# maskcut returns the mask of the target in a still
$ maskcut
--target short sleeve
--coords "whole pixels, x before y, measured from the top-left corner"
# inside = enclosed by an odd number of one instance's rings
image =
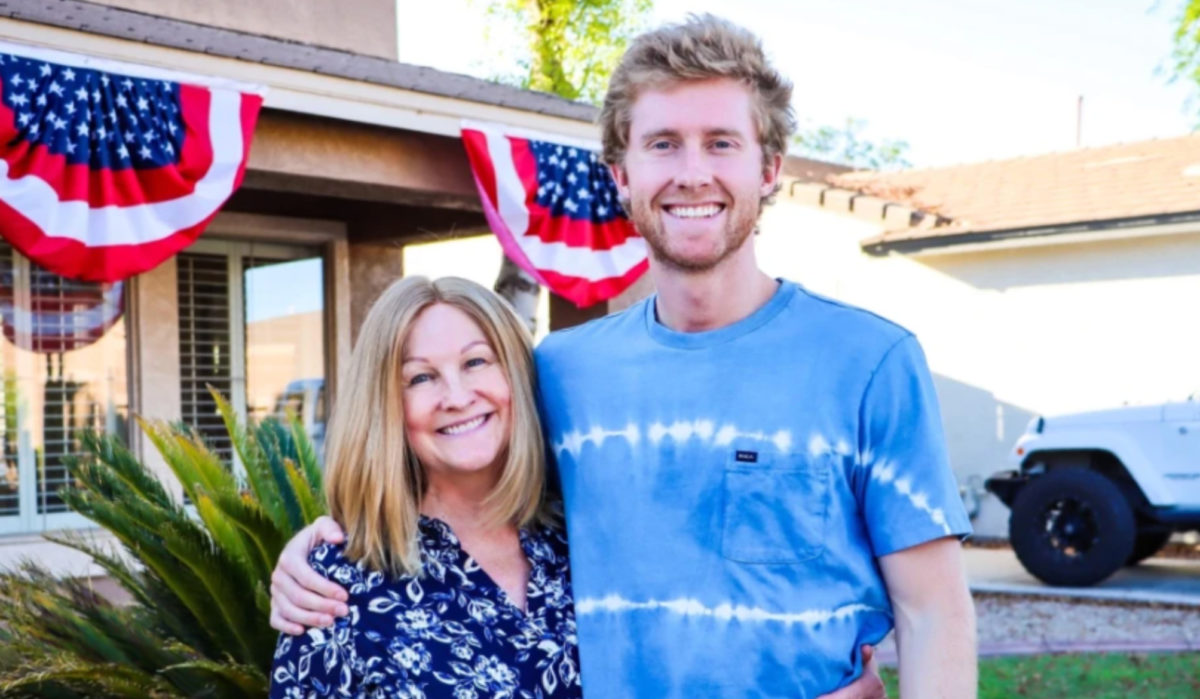
[[[866,387],[860,408],[858,466],[856,488],[874,553],[878,557],[946,536],[965,537],[971,533],[971,526],[963,506],[957,483],[949,464],[937,398],[924,355],[915,337],[908,335],[890,348],[877,366]]]

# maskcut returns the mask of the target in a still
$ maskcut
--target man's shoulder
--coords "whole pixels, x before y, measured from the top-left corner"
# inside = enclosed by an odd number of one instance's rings
[[[565,354],[574,355],[583,350],[594,352],[610,346],[615,339],[644,330],[643,320],[645,304],[650,303],[648,298],[635,303],[623,310],[594,319],[573,327],[553,331],[542,340],[535,349],[535,355],[539,361],[558,358]]]
[[[874,311],[817,293],[798,285],[798,291],[793,309],[797,312],[797,326],[815,327],[829,342],[838,342],[864,349],[876,347],[884,351],[903,339],[914,336],[912,332],[900,324]]]

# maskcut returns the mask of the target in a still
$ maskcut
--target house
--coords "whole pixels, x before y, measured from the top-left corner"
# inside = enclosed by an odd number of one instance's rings
[[[978,535],[1007,536],[1007,508],[981,490],[982,480],[995,471],[1013,467],[1008,451],[1035,416],[1186,399],[1200,390],[1200,196],[1200,133],[1188,136],[898,173],[850,172],[788,178],[778,202],[763,214],[758,258],[771,273],[798,280],[812,290],[877,312],[911,329],[922,341],[939,393],[952,464],[962,486],[981,499],[976,528]]]
[[[66,574],[93,574],[86,560],[41,539],[42,532],[88,528],[55,494],[67,479],[63,461],[75,447],[70,433],[87,425],[126,435],[147,464],[165,470],[151,446],[130,427],[134,415],[189,422],[227,452],[206,385],[230,395],[239,414],[257,417],[291,404],[316,420],[337,392],[337,368],[349,353],[354,333],[377,293],[403,273],[406,245],[488,233],[458,133],[463,118],[595,141],[594,107],[395,61],[395,7],[392,0],[258,2],[163,0],[10,0],[0,6],[0,40],[263,85],[268,89],[242,186],[195,245],[152,270],[112,287],[68,280],[42,270],[0,243],[0,374],[5,378],[0,443],[5,462],[0,481],[0,567],[31,556]],[[763,217],[758,245],[763,267],[824,294],[875,310],[917,332],[927,352],[941,398],[953,465],[963,485],[976,492],[983,477],[1006,466],[1009,445],[1034,415],[1184,397],[1200,388],[1200,326],[1188,305],[1200,296],[1200,135],[1182,138],[895,174],[857,173],[823,163],[788,158],[784,189]],[[985,497],[976,526],[982,534],[1003,534],[1004,508]],[[552,302],[551,325],[566,325],[593,314]],[[614,311],[650,290],[645,279],[607,306]]]
[[[260,2],[164,0],[12,0],[0,6],[0,41],[266,86],[267,90],[242,185],[194,245],[150,271],[113,286],[68,280],[44,271],[0,240],[0,309],[4,322],[0,369],[5,378],[0,445],[6,462],[0,476],[0,567],[29,556],[67,574],[94,572],[82,558],[42,540],[42,532],[86,528],[89,523],[66,508],[56,493],[68,478],[62,461],[74,452],[73,432],[89,426],[127,435],[136,451],[157,470],[166,470],[153,449],[131,424],[133,415],[188,422],[229,454],[207,385],[229,395],[239,414],[257,417],[306,399],[314,416],[338,393],[337,369],[348,355],[355,331],[378,292],[403,274],[406,244],[485,233],[487,228],[459,133],[463,118],[591,141],[598,140],[593,107],[460,75],[396,62],[395,0],[264,0]],[[581,316],[566,304],[551,303],[551,323],[561,325]]]

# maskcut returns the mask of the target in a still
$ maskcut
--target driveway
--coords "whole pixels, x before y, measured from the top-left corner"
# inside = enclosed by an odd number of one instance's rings
[[[1045,585],[1024,570],[1010,549],[968,548],[964,552],[970,585],[973,591],[981,592],[1065,596],[1081,599],[1102,599],[1132,602],[1153,602],[1200,606],[1200,559],[1152,558],[1135,567],[1124,568],[1105,581],[1087,588],[1070,588]]]

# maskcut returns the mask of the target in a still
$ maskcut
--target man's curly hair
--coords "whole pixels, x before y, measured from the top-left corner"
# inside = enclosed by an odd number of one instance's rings
[[[776,155],[785,155],[789,138],[796,128],[796,122],[790,103],[793,85],[768,63],[759,39],[747,30],[715,15],[691,15],[685,22],[665,26],[636,37],[613,73],[604,101],[600,117],[604,162],[619,166],[624,160],[628,146],[632,106],[643,89],[664,87],[680,82],[722,78],[738,80],[751,89],[754,99],[754,115],[765,166]]]

